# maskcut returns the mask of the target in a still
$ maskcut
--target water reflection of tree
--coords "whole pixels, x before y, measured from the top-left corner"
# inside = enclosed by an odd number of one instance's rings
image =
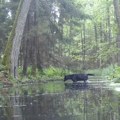
[[[0,115],[2,116],[6,114],[7,117],[9,117],[9,119],[5,118],[5,120],[13,120],[12,116],[16,115],[16,114],[13,110],[15,104],[13,103],[17,102],[18,107],[20,111],[18,114],[22,116],[21,119],[28,120],[77,120],[119,120],[120,109],[119,106],[119,98],[113,91],[104,89],[102,88],[89,89],[79,90],[68,90],[64,92],[58,93],[42,93],[40,88],[35,85],[36,86],[31,85],[31,89],[26,87],[26,86],[22,89],[14,90],[18,92],[16,93],[15,91],[14,96],[13,96],[9,98],[7,95],[8,93],[3,95],[6,96],[5,100],[3,103],[7,105],[5,106],[10,106],[12,107],[7,107],[2,111],[1,107],[0,110]],[[15,94],[19,94],[19,97],[15,96]],[[16,110],[15,108],[14,111]]]
[[[13,113],[13,109],[11,105],[10,97],[8,97],[9,91],[8,89],[1,89],[0,92],[0,120],[12,120]]]
[[[96,109],[91,111],[94,113],[93,116],[96,116],[96,119],[101,120],[114,120],[114,119],[116,120],[118,117],[117,118],[118,114],[117,116],[118,112],[117,108],[118,106],[118,101],[116,95],[112,92],[114,91],[103,89],[95,89],[97,90],[93,91],[92,92],[91,96],[92,95],[90,99],[91,99],[90,101],[92,102],[93,100],[93,105],[90,107]],[[94,118],[95,120],[95,117]]]
[[[38,119],[45,120],[43,119],[50,120],[48,119],[57,120],[96,120],[117,120],[118,116],[118,110],[115,108],[118,108],[117,104],[118,104],[117,100],[112,92],[113,91],[109,91],[98,89],[97,90],[93,90],[75,91],[70,91],[65,93],[57,94],[43,94],[36,96],[26,96],[26,99],[24,99],[24,102],[26,105],[23,110],[25,120],[29,120]]]

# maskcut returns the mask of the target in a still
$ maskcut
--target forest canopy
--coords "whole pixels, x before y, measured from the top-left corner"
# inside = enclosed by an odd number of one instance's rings
[[[68,69],[72,71],[93,69],[109,67],[111,65],[118,65],[119,67],[120,61],[119,49],[120,47],[120,13],[119,0],[34,0],[27,0],[26,2],[23,0],[2,0],[0,4],[0,50],[1,62],[5,67],[14,77],[18,76],[18,69],[21,68],[21,74],[27,76],[29,67],[31,67],[32,74],[35,75],[37,70],[42,72],[46,68],[52,66],[65,69]]]

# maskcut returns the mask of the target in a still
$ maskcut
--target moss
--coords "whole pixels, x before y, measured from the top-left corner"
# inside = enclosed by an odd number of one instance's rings
[[[22,4],[24,0],[20,0],[16,13],[16,14],[13,25],[12,30],[10,33],[9,38],[8,36],[8,41],[4,52],[4,56],[2,60],[2,64],[6,67],[7,70],[10,70],[10,61],[11,53],[12,49],[13,39],[15,35],[15,31],[17,23],[18,18],[21,8]]]

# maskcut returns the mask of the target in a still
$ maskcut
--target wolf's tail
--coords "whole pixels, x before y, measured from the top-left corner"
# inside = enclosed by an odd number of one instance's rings
[[[95,76],[95,74],[86,74],[89,76]]]

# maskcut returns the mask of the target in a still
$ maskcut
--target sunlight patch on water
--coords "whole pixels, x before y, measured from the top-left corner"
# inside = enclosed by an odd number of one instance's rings
[[[111,86],[109,87],[118,92],[120,92],[120,83],[116,83],[112,82],[109,86]]]
[[[120,87],[116,87],[115,90],[116,91],[120,92]]]
[[[120,87],[120,83],[116,83],[112,82],[111,81],[110,86],[119,87]]]

